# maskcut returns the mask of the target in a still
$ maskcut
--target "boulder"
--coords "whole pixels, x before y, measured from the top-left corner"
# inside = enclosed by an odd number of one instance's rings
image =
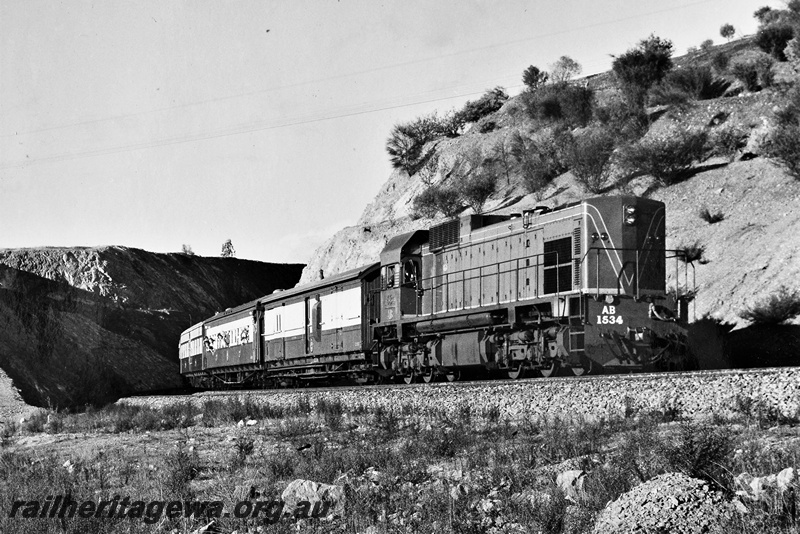
[[[729,532],[730,523],[736,513],[733,505],[725,500],[721,493],[710,490],[706,482],[678,473],[668,473],[652,479],[634,488],[609,504],[601,513],[593,530],[593,534],[615,534],[632,532],[668,532],[672,534],[721,534]]]
[[[582,470],[570,470],[560,473],[556,478],[556,484],[557,486],[568,500],[574,503],[579,501],[584,496],[583,485],[587,473]]]
[[[320,483],[308,480],[296,479],[290,483],[282,493],[281,498],[284,503],[284,512],[292,513],[303,507],[303,502],[311,504],[309,510],[319,516],[342,516],[344,512],[345,500],[345,494],[343,486]]]

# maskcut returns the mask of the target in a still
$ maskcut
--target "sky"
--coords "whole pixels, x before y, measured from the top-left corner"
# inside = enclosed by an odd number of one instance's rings
[[[231,0],[0,0],[0,248],[121,245],[159,252],[178,252],[186,244],[198,255],[218,256],[224,241],[231,238],[237,257],[272,262],[305,262],[319,245],[341,228],[354,224],[392,172],[384,146],[392,126],[435,111],[444,113],[498,85],[515,94],[521,90],[521,73],[531,64],[545,70],[565,54],[583,65],[583,76],[609,70],[612,59],[652,33],[673,41],[677,56],[708,38],[720,43],[719,26],[731,22],[742,36],[758,29],[752,14],[760,6],[782,7],[780,0],[429,0]]]

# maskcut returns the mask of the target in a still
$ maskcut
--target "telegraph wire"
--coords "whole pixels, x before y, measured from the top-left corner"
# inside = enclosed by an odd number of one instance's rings
[[[449,100],[482,94],[484,90],[470,93],[449,96],[362,110],[322,117],[314,117],[306,119],[301,118],[282,123],[272,124],[257,123],[232,127],[194,134],[178,136],[159,140],[86,151],[60,154],[38,158],[32,158],[10,164],[0,165],[0,170],[15,168],[25,168],[33,165],[66,161],[91,157],[95,157],[191,142],[208,140],[249,133],[302,125],[362,115],[406,107]],[[517,88],[522,85],[508,87]]]
[[[251,91],[234,95],[229,95],[128,114],[122,114],[73,123],[48,127],[40,129],[8,134],[0,134],[0,138],[6,138],[21,135],[29,135],[51,131],[129,118],[230,100],[326,82],[402,67],[483,51],[569,33],[582,30],[636,19],[657,14],[678,10],[699,5],[719,1],[717,0],[699,0],[699,1],[630,16],[547,33],[521,39],[513,40],[421,59],[391,64],[314,80],[303,81],[281,86]]]

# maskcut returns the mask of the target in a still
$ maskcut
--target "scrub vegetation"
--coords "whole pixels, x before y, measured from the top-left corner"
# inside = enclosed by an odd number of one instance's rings
[[[0,527],[3,532],[191,532],[211,523],[221,532],[364,532],[371,526],[374,532],[499,532],[502,525],[514,532],[589,533],[603,508],[637,485],[664,473],[679,472],[704,480],[731,500],[738,489],[733,478],[741,472],[763,475],[800,467],[800,441],[795,432],[798,418],[777,417],[742,397],[731,416],[701,422],[684,420],[677,406],[645,414],[632,407],[620,418],[592,420],[529,417],[513,421],[503,418],[496,408],[478,414],[465,407],[454,414],[432,410],[422,413],[411,405],[399,405],[393,411],[321,401],[312,406],[304,396],[293,406],[281,408],[246,396],[213,399],[200,403],[179,402],[159,408],[116,404],[79,413],[42,411],[19,426],[5,427],[0,455],[1,510]],[[237,502],[279,499],[283,490],[296,478],[343,487],[343,515],[312,519],[284,518],[277,522],[230,517],[152,518],[7,518],[14,500],[45,500],[47,496],[69,494],[77,500],[103,500],[118,495],[144,500],[221,501],[231,511]],[[737,532],[795,532],[787,501],[745,504],[749,512],[729,517]],[[556,482],[558,474],[582,471],[583,487],[575,493]]]
[[[796,177],[800,176],[800,132],[796,81],[777,75],[786,63],[800,71],[800,0],[791,0],[784,9],[761,8],[753,14],[759,22],[758,34],[742,45],[732,42],[736,30],[729,24],[722,24],[719,34],[730,42],[716,47],[710,38],[681,58],[675,58],[671,40],[652,34],[613,58],[612,71],[598,84],[592,78],[576,79],[582,69],[580,63],[565,55],[549,66],[549,72],[533,64],[520,74],[525,87],[521,94],[511,99],[502,87],[489,90],[482,97],[440,117],[433,115],[395,126],[386,145],[393,166],[412,176],[419,175],[424,186],[410,201],[414,218],[454,217],[469,209],[480,214],[496,195],[508,196],[511,187],[540,201],[553,194],[552,181],[568,170],[590,195],[618,189],[624,193],[630,180],[644,174],[655,178],[659,187],[667,187],[691,176],[697,167],[713,156],[733,162],[737,157],[753,157],[744,150],[755,124],[721,123],[696,124],[688,119],[702,110],[702,103],[760,91],[772,91],[778,104],[767,143],[761,151]],[[465,150],[457,150],[455,158],[470,162],[471,173],[449,172],[462,163],[452,160],[452,143],[441,142],[456,137],[470,138]],[[448,167],[438,156],[449,153]],[[492,139],[484,143],[479,139],[490,135]]]

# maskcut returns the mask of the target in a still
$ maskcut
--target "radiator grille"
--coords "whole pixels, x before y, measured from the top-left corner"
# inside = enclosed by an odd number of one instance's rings
[[[430,250],[433,251],[438,250],[450,244],[457,243],[460,236],[460,221],[456,219],[441,224],[431,228],[429,236]]]

